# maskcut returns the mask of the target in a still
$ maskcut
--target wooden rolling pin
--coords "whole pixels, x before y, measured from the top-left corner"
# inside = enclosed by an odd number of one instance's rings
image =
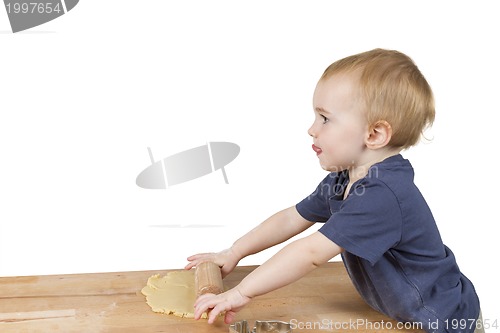
[[[195,289],[198,296],[208,293],[218,294],[224,292],[220,267],[216,264],[212,262],[204,262],[197,265],[195,272]]]

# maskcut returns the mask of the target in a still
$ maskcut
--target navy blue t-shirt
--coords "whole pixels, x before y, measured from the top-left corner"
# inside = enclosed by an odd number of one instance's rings
[[[331,173],[321,182],[313,193],[296,205],[299,215],[312,222],[325,222],[319,231],[343,249],[342,258],[355,287],[368,304],[377,310],[401,322],[418,322],[429,332],[474,332],[473,321],[479,317],[479,301],[473,285],[460,271],[453,254],[443,243],[432,214],[422,195],[413,182],[414,172],[410,162],[398,154],[373,165],[366,176],[352,184],[348,196],[344,199],[345,190],[349,181],[348,172]],[[467,325],[456,325],[461,319],[467,321]]]

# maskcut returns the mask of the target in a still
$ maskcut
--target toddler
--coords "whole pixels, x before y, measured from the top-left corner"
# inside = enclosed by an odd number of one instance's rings
[[[330,172],[310,195],[295,205],[276,213],[235,242],[231,248],[218,253],[197,254],[188,258],[187,270],[204,261],[213,261],[221,267],[223,276],[228,275],[242,258],[283,242],[307,229],[315,223],[323,223],[319,230],[308,236],[290,243],[243,279],[239,285],[219,295],[207,294],[199,297],[195,304],[195,318],[199,319],[204,312],[210,310],[208,322],[212,324],[220,313],[225,311],[225,323],[233,322],[236,312],[250,302],[253,297],[264,294],[293,282],[339,254],[355,287],[366,302],[376,310],[400,322],[419,322],[427,332],[474,332],[480,313],[479,301],[473,285],[460,271],[452,251],[444,245],[430,209],[413,181],[414,173],[410,162],[400,155],[401,151],[416,144],[424,130],[433,123],[435,114],[433,94],[426,80],[412,60],[401,52],[376,49],[339,60],[326,68],[315,89],[313,99],[314,121],[308,132],[313,141],[312,147],[322,168]],[[452,325],[457,320],[466,320],[467,327]]]

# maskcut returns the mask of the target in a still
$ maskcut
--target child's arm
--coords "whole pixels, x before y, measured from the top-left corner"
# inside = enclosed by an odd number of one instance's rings
[[[198,298],[195,304],[195,319],[199,319],[203,313],[212,308],[209,314],[209,323],[213,323],[219,313],[226,311],[225,322],[229,323],[234,319],[235,313],[248,303],[253,297],[264,294],[289,284],[297,280],[318,266],[326,262],[343,251],[340,247],[319,232],[316,232],[311,235],[293,242],[287,245],[274,256],[247,276],[234,288],[219,295],[207,294]]]
[[[294,205],[273,215],[239,239],[229,249],[216,253],[204,253],[191,256],[187,260],[191,262],[184,268],[189,269],[206,260],[213,261],[221,267],[223,276],[231,272],[239,261],[243,258],[249,255],[254,254],[285,241],[310,227],[313,223],[306,220],[299,214]]]
[[[252,254],[254,254],[281,243],[302,232],[314,224],[306,220],[299,214],[294,205],[275,214],[253,229],[235,242],[231,248],[242,258]]]

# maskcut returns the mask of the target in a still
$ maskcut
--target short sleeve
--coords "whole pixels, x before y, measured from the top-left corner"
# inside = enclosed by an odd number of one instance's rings
[[[402,216],[398,201],[393,192],[381,181],[371,178],[365,178],[358,182],[354,183],[349,195],[344,201],[330,201],[330,208],[332,214],[328,220],[319,230],[323,234],[346,251],[367,260],[373,265],[391,248],[395,246],[401,240],[402,226]]]
[[[332,214],[329,204],[329,200],[332,198],[337,198],[343,196],[348,179],[345,173],[330,173],[320,182],[315,191],[296,205],[296,208],[300,215],[307,220],[313,222],[324,222],[328,221]]]

